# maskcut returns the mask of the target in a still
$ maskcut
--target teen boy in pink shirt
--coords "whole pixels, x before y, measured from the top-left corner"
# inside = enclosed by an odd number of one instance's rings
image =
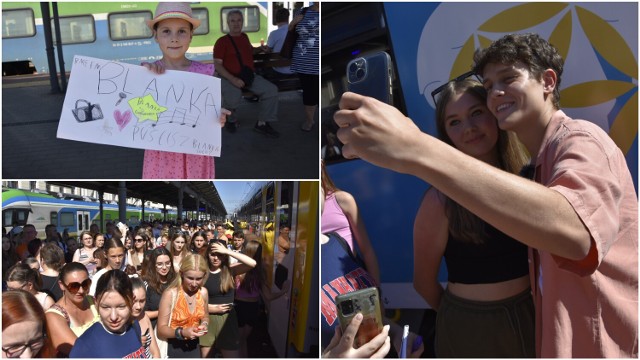
[[[535,34],[505,35],[475,56],[475,72],[482,77],[488,96],[487,105],[496,117],[500,128],[514,131],[532,156],[531,174],[535,182],[505,172],[468,156],[431,136],[420,132],[414,123],[394,108],[370,98],[351,93],[344,94],[334,118],[341,128],[337,135],[344,145],[343,154],[347,157],[359,157],[374,164],[420,177],[498,229],[529,246],[533,294],[536,302],[537,357],[638,357],[638,224],[637,197],[624,156],[605,132],[591,122],[569,119],[559,108],[559,87],[564,61],[550,43]]]

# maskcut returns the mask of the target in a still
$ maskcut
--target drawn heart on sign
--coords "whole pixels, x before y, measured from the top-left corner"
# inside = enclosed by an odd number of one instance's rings
[[[132,113],[128,110],[123,113],[122,114],[119,110],[115,110],[114,112],[114,116],[115,120],[118,125],[120,131],[122,131],[125,126],[130,122]]]

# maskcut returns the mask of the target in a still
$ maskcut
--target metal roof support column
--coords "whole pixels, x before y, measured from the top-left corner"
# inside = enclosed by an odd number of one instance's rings
[[[66,73],[64,63],[64,59],[62,47],[62,41],[60,29],[59,18],[58,12],[57,1],[52,3],[54,25],[54,29],[56,34],[57,44],[57,51],[60,73],[61,88],[63,92],[66,92],[67,84]]]
[[[145,221],[145,200],[143,197],[141,200],[142,204],[141,220],[142,221],[140,222]]]
[[[184,182],[179,182],[178,192],[178,200],[177,219],[180,220],[184,220],[182,216],[183,209],[184,189]]]
[[[124,223],[128,222],[127,221],[126,211],[127,203],[127,190],[125,181],[118,181],[118,196],[119,220]],[[124,238],[127,234],[122,234]]]
[[[51,27],[46,25],[51,24],[50,10],[48,2],[41,2],[42,21],[45,26],[43,26],[43,29],[45,37],[45,49],[46,51],[49,69],[49,74],[51,89],[52,93],[58,93],[62,92],[60,86],[58,82],[54,51],[53,46],[53,40],[51,31]]]
[[[103,204],[104,206],[104,191],[102,190],[100,190],[98,194],[99,194],[99,213],[100,221],[99,228],[101,233],[104,233],[103,229],[104,219]]]

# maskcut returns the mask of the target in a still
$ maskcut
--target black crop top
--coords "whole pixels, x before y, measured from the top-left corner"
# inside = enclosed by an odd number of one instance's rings
[[[527,246],[506,235],[485,222],[485,227],[488,237],[484,244],[477,244],[465,242],[455,239],[450,234],[444,255],[448,272],[448,282],[471,284],[477,284],[494,283],[514,279],[526,275],[529,271]]]

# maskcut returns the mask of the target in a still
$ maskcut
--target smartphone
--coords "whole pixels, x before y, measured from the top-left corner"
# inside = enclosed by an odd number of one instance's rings
[[[363,319],[359,329],[354,340],[354,347],[358,348],[362,345],[367,343],[381,332],[383,328],[379,295],[376,287],[362,289],[349,293],[337,295],[335,299],[338,312],[338,318],[343,332],[357,313],[362,313]]]
[[[391,105],[393,104],[392,69],[391,59],[388,53],[381,51],[353,59],[347,65],[347,72],[348,90],[363,95],[371,97]]]

